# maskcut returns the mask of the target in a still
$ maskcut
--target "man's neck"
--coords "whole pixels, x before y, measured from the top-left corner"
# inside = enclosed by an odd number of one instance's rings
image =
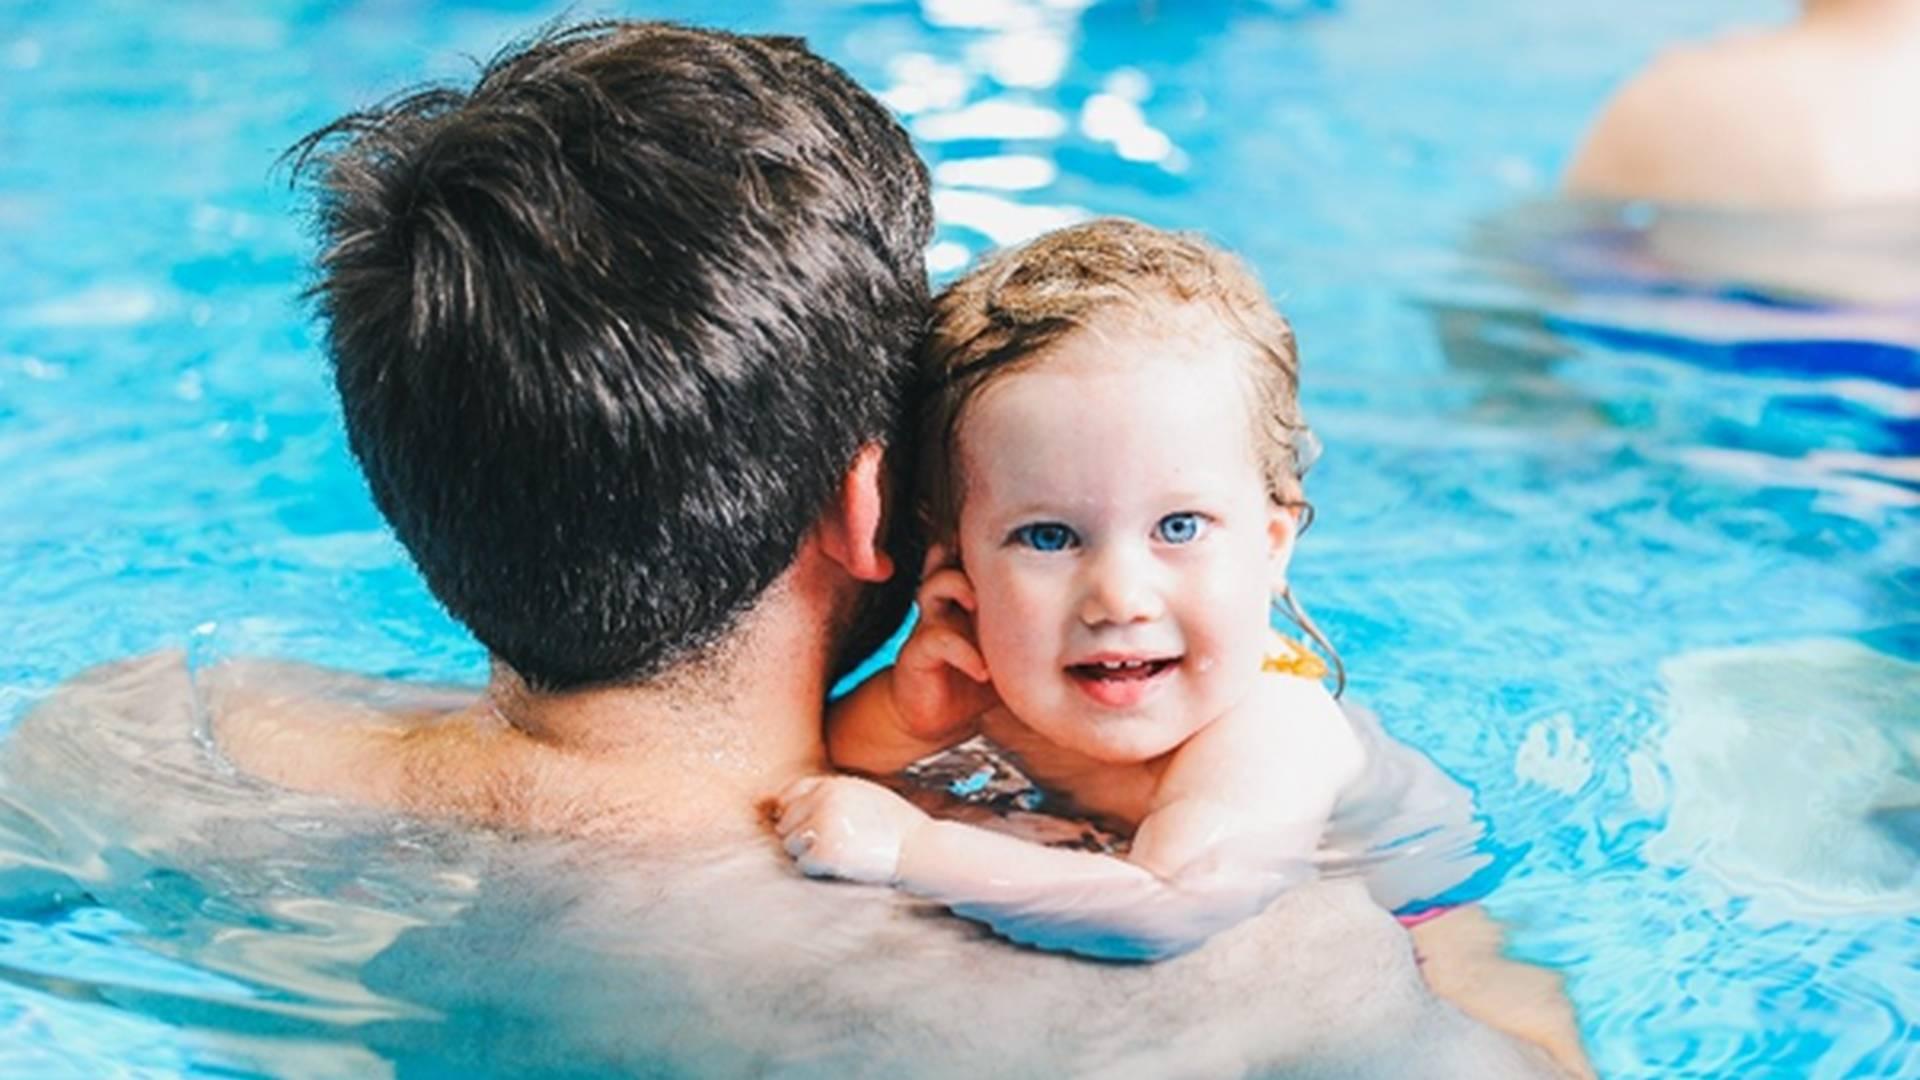
[[[758,808],[790,780],[826,767],[821,723],[834,620],[788,577],[775,583],[723,644],[712,654],[649,683],[557,694],[533,693],[511,672],[497,667],[482,707],[506,722],[517,735],[565,758],[569,775],[601,778],[595,790],[617,789],[645,821],[726,831],[759,827]]]

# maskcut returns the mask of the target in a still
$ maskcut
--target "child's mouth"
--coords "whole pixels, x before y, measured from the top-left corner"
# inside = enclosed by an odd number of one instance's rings
[[[1097,661],[1070,665],[1066,669],[1077,686],[1097,702],[1110,707],[1126,707],[1136,704],[1158,684],[1160,677],[1177,666],[1178,658]]]

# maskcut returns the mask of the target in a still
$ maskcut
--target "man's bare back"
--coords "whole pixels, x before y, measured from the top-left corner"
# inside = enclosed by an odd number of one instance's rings
[[[764,831],[673,836],[637,828],[633,800],[610,802],[575,769],[516,773],[533,783],[515,799],[466,805],[479,818],[507,811],[515,839],[484,829],[489,854],[467,908],[419,926],[413,918],[353,976],[374,993],[445,1014],[438,1027],[391,1023],[371,1034],[373,1050],[399,1058],[453,1042],[502,1065],[552,1055],[613,1068],[741,1074],[776,1068],[861,1075],[1047,1074],[1369,1076],[1550,1076],[1539,1053],[1480,1027],[1427,993],[1404,935],[1354,881],[1306,886],[1199,952],[1153,966],[1098,965],[1015,949],[887,890],[828,886],[798,878]],[[258,786],[194,736],[199,714],[260,773],[335,779],[369,792],[395,792],[393,775],[357,771],[399,745],[477,737],[466,721],[442,719],[460,695],[284,663],[234,664],[190,676],[177,655],[96,669],[42,704],[0,750],[0,770],[12,798],[89,815],[81,834],[108,849],[132,837],[152,858],[178,851],[186,874],[217,878],[223,853],[204,839],[224,831],[217,807],[257,824],[274,815]],[[72,753],[90,742],[168,764],[77,809],[71,792],[94,783],[105,753]],[[262,694],[283,705],[304,698],[309,707],[263,720]],[[287,792],[276,798],[310,816],[321,802]],[[377,833],[380,819],[336,803],[344,816]],[[647,820],[674,820],[673,804],[651,803]],[[291,855],[325,853],[276,833]],[[233,859],[271,857],[255,840]],[[414,762],[449,761],[429,751]]]

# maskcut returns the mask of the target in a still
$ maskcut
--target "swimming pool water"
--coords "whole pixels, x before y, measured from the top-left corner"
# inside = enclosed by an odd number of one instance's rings
[[[929,258],[946,275],[989,246],[1097,212],[1204,231],[1250,258],[1299,329],[1308,413],[1328,448],[1309,483],[1320,518],[1296,559],[1296,585],[1346,656],[1353,696],[1476,788],[1498,844],[1519,853],[1487,906],[1511,925],[1514,952],[1564,972],[1596,1065],[1613,1076],[1912,1076],[1920,1068],[1920,442],[1920,333],[1912,303],[1869,309],[1790,301],[1738,284],[1609,275],[1607,260],[1656,228],[1635,211],[1576,230],[1528,225],[1490,245],[1485,228],[1545,199],[1582,123],[1612,82],[1667,40],[1785,13],[1786,3],[1547,5],[1481,0],[1434,6],[1324,0],[1195,3],[927,0],[923,3],[636,4],[620,12],[803,35],[900,110],[935,172],[941,230]],[[284,655],[384,676],[479,681],[485,657],[432,603],[373,510],[348,455],[300,290],[309,249],[274,158],[308,128],[424,77],[453,78],[559,4],[207,3],[184,7],[26,1],[0,18],[0,617],[13,630],[0,666],[0,728],[89,664],[157,649]],[[378,918],[430,919],[460,883],[414,881],[397,853],[461,842],[397,827],[345,882],[315,866],[223,884],[139,862],[87,870],[139,883],[101,904],[65,892],[38,823],[0,801],[0,1075],[379,1070],[352,1027],[407,1005],[359,989],[350,966],[292,996],[264,967],[276,935],[324,924],[335,947]],[[1602,252],[1599,273],[1545,266],[1583,243]],[[272,893],[292,880],[334,907]]]

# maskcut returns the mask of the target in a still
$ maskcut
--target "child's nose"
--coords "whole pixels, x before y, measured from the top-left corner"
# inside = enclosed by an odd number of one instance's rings
[[[1091,563],[1082,599],[1080,615],[1085,625],[1118,624],[1148,621],[1159,618],[1164,611],[1159,589],[1155,585],[1151,568],[1141,564],[1141,560],[1126,552],[1107,552],[1100,555]]]

